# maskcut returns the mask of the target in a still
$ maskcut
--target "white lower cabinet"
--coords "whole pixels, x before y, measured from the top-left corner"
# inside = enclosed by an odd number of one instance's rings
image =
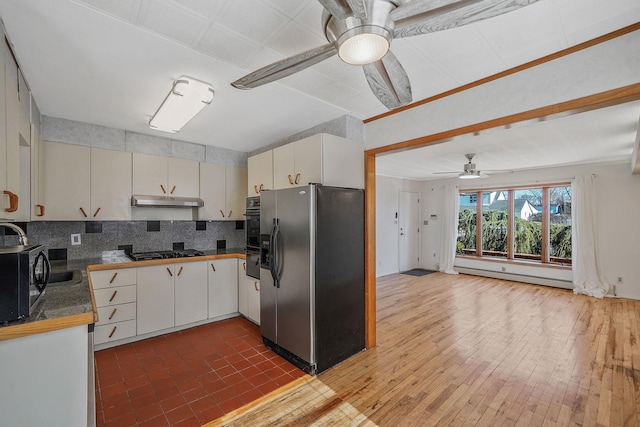
[[[136,269],[115,269],[109,270],[94,271],[90,273],[93,287],[95,300],[98,312],[98,321],[95,325],[94,341],[96,345],[115,341],[135,336],[137,332],[136,327]]]
[[[208,315],[208,307],[207,268],[208,262],[193,262],[174,264],[175,282],[175,326],[179,326],[207,319]]]
[[[208,318],[214,318],[238,312],[238,273],[237,266],[239,261],[235,258],[229,258],[207,261],[208,287]]]
[[[174,265],[159,265],[159,266],[137,267],[137,334],[139,335],[173,327],[175,325],[174,312],[175,303],[174,288]]]
[[[134,341],[135,337],[160,331],[170,332],[186,325],[197,324],[207,320],[228,317],[239,312],[252,321],[259,323],[259,282],[245,275],[245,259],[223,258],[211,260],[187,262],[130,268],[90,271],[99,320],[95,325],[94,344],[109,346],[117,345],[119,340]]]
[[[252,280],[248,280],[249,286],[247,294],[248,298],[247,305],[247,317],[251,320],[260,325],[260,281],[254,279]]]

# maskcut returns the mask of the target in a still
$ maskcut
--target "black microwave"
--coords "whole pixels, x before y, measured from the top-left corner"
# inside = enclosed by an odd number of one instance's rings
[[[0,323],[6,323],[28,317],[44,292],[50,276],[51,267],[43,245],[25,245],[16,246],[0,247]]]

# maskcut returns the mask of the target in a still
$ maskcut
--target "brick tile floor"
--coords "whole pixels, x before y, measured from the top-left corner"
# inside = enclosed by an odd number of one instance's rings
[[[240,317],[229,319],[96,352],[96,402],[97,426],[119,427],[123,426],[200,426],[304,375],[302,371],[264,346],[260,336],[259,327]]]

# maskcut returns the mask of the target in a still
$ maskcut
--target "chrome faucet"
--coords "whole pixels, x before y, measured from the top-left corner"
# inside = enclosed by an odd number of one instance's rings
[[[18,235],[19,243],[22,245],[26,245],[28,244],[28,240],[26,235],[24,231],[18,226],[14,224],[10,223],[0,223],[0,226],[3,226],[14,230]]]

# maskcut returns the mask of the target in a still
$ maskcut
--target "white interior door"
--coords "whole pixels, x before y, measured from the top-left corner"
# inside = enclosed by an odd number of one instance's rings
[[[417,192],[399,191],[399,198],[398,228],[399,232],[399,271],[402,272],[418,267],[419,263],[419,198]]]

